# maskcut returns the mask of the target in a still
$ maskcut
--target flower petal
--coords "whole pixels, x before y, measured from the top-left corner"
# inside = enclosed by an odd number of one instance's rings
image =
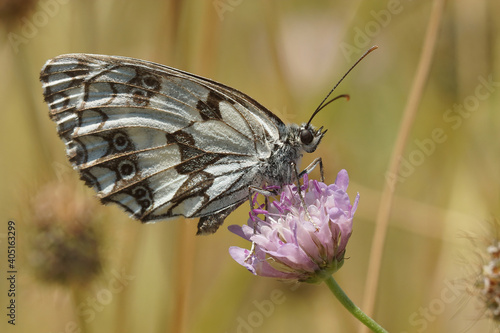
[[[249,250],[234,246],[233,246],[229,248],[229,253],[234,260],[238,263],[246,268],[255,275],[257,275],[255,268],[251,263],[255,260],[245,260],[247,259],[250,252]]]
[[[346,191],[348,186],[349,180],[348,174],[346,170],[344,169],[342,169],[338,174],[335,181],[335,185],[336,185],[342,189],[344,191]]]

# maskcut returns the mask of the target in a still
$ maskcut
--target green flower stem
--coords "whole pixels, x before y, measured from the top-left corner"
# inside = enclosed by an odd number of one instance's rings
[[[324,279],[324,281],[332,292],[344,307],[360,321],[374,332],[379,333],[387,333],[387,331],[371,318],[368,316],[359,308],[352,302],[340,287],[333,277],[330,275]]]

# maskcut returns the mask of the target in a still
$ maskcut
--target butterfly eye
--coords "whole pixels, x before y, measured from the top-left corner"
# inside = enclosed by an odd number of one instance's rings
[[[301,130],[300,137],[301,142],[306,145],[310,144],[313,140],[313,136],[310,130],[306,128],[305,128]]]

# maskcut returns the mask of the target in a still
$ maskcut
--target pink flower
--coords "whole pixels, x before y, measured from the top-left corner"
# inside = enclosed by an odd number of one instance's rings
[[[240,226],[234,225],[229,226],[230,231],[254,243],[255,248],[252,254],[247,248],[231,247],[229,251],[234,260],[256,275],[285,279],[291,279],[309,282],[321,281],[325,276],[329,276],[340,268],[343,263],[347,243],[352,232],[352,221],[359,199],[359,193],[352,205],[346,191],[349,181],[347,171],[342,169],[338,174],[335,183],[330,185],[313,180],[309,181],[305,177],[302,192],[307,210],[308,216],[298,194],[296,185],[287,185],[282,188],[279,201],[276,199],[270,203],[268,212],[264,210],[262,205],[252,211],[247,225]],[[256,218],[257,214],[264,214],[264,219]]]

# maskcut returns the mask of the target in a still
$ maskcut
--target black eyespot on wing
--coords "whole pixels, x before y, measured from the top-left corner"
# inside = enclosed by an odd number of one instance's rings
[[[128,179],[133,177],[136,173],[136,168],[133,162],[128,160],[125,160],[120,162],[118,166],[118,170],[120,175],[123,179]]]
[[[119,132],[116,132],[112,138],[113,145],[116,150],[119,151],[126,149],[129,144],[129,140],[127,136],[123,133]]]

